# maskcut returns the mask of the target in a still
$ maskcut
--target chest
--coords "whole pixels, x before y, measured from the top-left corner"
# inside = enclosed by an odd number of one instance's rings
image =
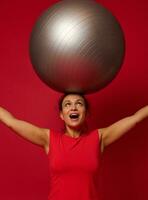
[[[100,158],[99,160],[100,155],[98,140],[94,141],[90,140],[86,137],[86,138],[74,140],[70,140],[69,138],[60,138],[55,142],[53,146],[51,146],[51,150],[49,158],[49,162],[50,170],[53,172],[59,173],[76,172],[94,173],[98,170],[99,166]]]

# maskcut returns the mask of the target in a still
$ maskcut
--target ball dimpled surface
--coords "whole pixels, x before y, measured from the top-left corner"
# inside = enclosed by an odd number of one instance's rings
[[[60,92],[92,93],[98,91],[106,86],[115,78],[121,67],[124,59],[125,45],[124,35],[120,25],[116,18],[105,8],[99,4],[91,0],[70,1],[64,0],[55,4],[48,9],[39,17],[32,30],[30,41],[30,58],[35,71],[41,80],[51,88]]]

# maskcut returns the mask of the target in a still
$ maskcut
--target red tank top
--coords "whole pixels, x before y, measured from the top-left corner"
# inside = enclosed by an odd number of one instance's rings
[[[100,153],[99,137],[98,130],[94,130],[94,131],[84,134],[77,138],[73,138],[70,136],[64,134],[56,133],[50,131],[50,147],[48,155],[49,161],[49,170],[50,184],[48,200],[99,200],[98,187],[100,159],[101,154]]]

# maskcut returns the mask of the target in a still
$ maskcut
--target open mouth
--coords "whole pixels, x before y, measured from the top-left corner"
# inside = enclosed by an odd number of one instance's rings
[[[78,119],[79,118],[79,114],[75,113],[72,113],[68,116],[72,119]]]

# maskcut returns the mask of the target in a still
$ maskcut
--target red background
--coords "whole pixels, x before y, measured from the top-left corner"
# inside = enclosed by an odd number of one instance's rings
[[[1,22],[0,41],[0,59],[1,63],[0,70],[0,105],[7,109],[20,119],[26,120],[41,127],[49,127],[56,130],[60,130],[61,124],[58,115],[57,101],[60,94],[50,89],[39,80],[32,68],[29,58],[28,50],[29,46],[29,39],[32,27],[38,16],[49,6],[56,1],[40,0],[30,0],[26,1],[12,0],[14,1],[6,0],[0,2],[0,18]],[[94,94],[88,96],[91,106],[91,111],[89,119],[91,127],[104,127],[124,117],[133,113],[148,103],[148,63],[147,56],[148,52],[147,48],[148,44],[148,2],[145,0],[138,1],[132,0],[129,1],[125,0],[100,0],[99,2],[111,10],[120,22],[125,34],[126,40],[126,57],[122,69],[114,81],[104,89]],[[103,200],[129,200],[148,200],[148,195],[147,185],[148,183],[148,175],[147,171],[148,167],[148,149],[147,145],[148,137],[148,120],[145,120],[134,129],[124,136],[118,141],[106,148],[103,159],[101,181],[101,188]],[[5,200],[47,200],[49,182],[48,177],[48,163],[47,156],[41,148],[27,141],[16,135],[9,129],[1,123],[0,126],[0,199]]]

